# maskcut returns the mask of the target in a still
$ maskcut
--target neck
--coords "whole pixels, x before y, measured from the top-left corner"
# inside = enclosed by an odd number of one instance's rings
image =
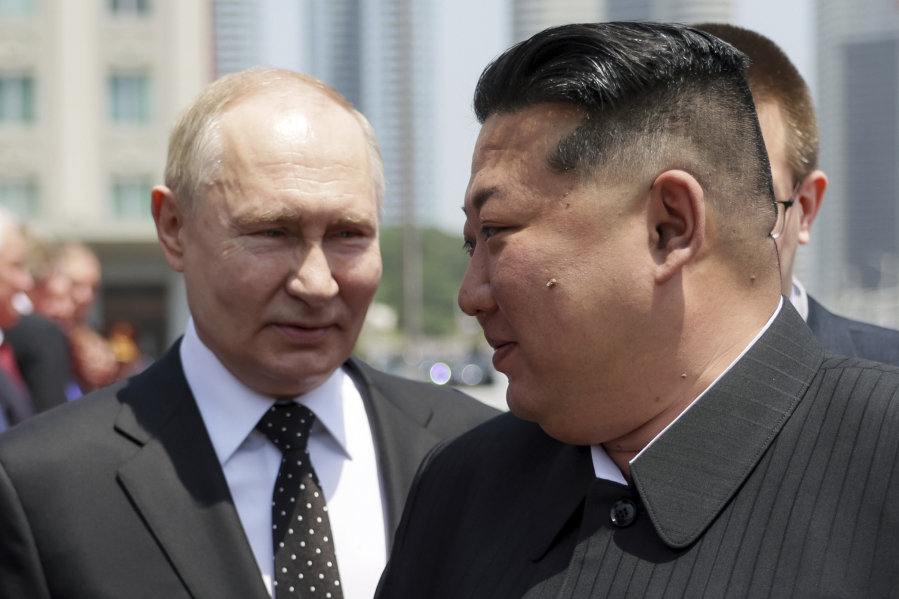
[[[648,377],[641,377],[639,383],[635,383],[641,390],[634,393],[634,405],[652,406],[642,421],[628,433],[603,443],[603,447],[629,481],[629,464],[645,447],[682,413],[728,368],[752,342],[773,315],[779,303],[779,295],[768,294],[768,298],[753,302],[742,301],[726,302],[721,299],[693,304],[705,307],[691,318],[686,317],[679,328],[681,335],[662,352],[654,352],[656,359],[652,360],[655,367],[644,370],[644,374],[653,373]]]

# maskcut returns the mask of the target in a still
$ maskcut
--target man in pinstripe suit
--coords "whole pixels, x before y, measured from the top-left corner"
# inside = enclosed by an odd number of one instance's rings
[[[665,597],[899,597],[899,369],[828,354],[782,294],[773,232],[778,230],[770,170],[745,73],[746,56],[709,35],[678,25],[615,23],[551,28],[512,48],[486,69],[475,93],[475,110],[482,124],[465,201],[465,236],[472,258],[459,296],[463,311],[477,316],[494,351],[494,364],[510,378],[508,401],[512,411],[433,451],[418,472],[379,591],[379,599]]]

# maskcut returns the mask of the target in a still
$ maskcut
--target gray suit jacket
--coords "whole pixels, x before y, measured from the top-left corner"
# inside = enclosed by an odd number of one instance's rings
[[[807,323],[826,349],[838,354],[851,357],[856,357],[899,366],[899,331],[873,325],[835,315],[828,311],[819,303],[809,296],[809,311]]]
[[[177,344],[160,361],[136,377],[36,417],[0,435],[0,599],[149,598],[267,599],[268,595],[232,501],[227,483],[184,375]],[[497,412],[456,391],[399,379],[376,371],[352,358],[346,365],[361,384],[370,412],[386,497],[389,529],[394,532],[418,463],[434,445],[493,416]]]
[[[597,598],[885,598],[899,595],[899,368],[828,354],[788,303],[770,328],[736,365],[632,464],[632,485],[626,486],[594,478],[589,448],[564,444],[547,436],[540,427],[509,414],[494,419],[433,452],[423,464],[411,492],[390,560],[379,588],[378,599]],[[636,521],[620,529],[610,520],[614,504],[624,498],[637,504]]]

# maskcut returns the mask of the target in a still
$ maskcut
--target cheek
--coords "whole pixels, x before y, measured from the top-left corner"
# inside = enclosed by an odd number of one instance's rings
[[[382,264],[379,251],[375,249],[355,258],[338,261],[334,264],[332,273],[339,286],[341,295],[347,304],[364,311],[373,299],[379,285],[382,274]]]
[[[573,264],[560,252],[536,250],[532,247],[509,245],[488,265],[491,287],[499,309],[511,320],[516,321],[520,327],[538,322],[547,324],[557,320],[566,303],[571,290],[570,284],[577,279],[572,274]]]
[[[285,284],[289,270],[289,266],[283,256],[268,255],[264,258],[230,247],[229,250],[194,254],[185,262],[185,279],[188,284],[188,292],[202,303],[201,309],[218,312],[220,316],[233,315],[235,320],[250,322],[261,317],[266,302]]]

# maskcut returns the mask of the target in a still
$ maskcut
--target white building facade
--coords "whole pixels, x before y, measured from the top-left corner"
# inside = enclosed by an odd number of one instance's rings
[[[150,212],[150,188],[163,180],[168,133],[179,110],[211,80],[211,4],[205,0],[0,0],[0,202],[22,216],[32,229],[50,240],[78,240],[89,244],[99,255],[105,272],[96,319],[99,326],[118,320],[129,320],[140,329],[142,349],[157,356],[181,327],[186,317],[182,283],[166,266],[157,244]]]

